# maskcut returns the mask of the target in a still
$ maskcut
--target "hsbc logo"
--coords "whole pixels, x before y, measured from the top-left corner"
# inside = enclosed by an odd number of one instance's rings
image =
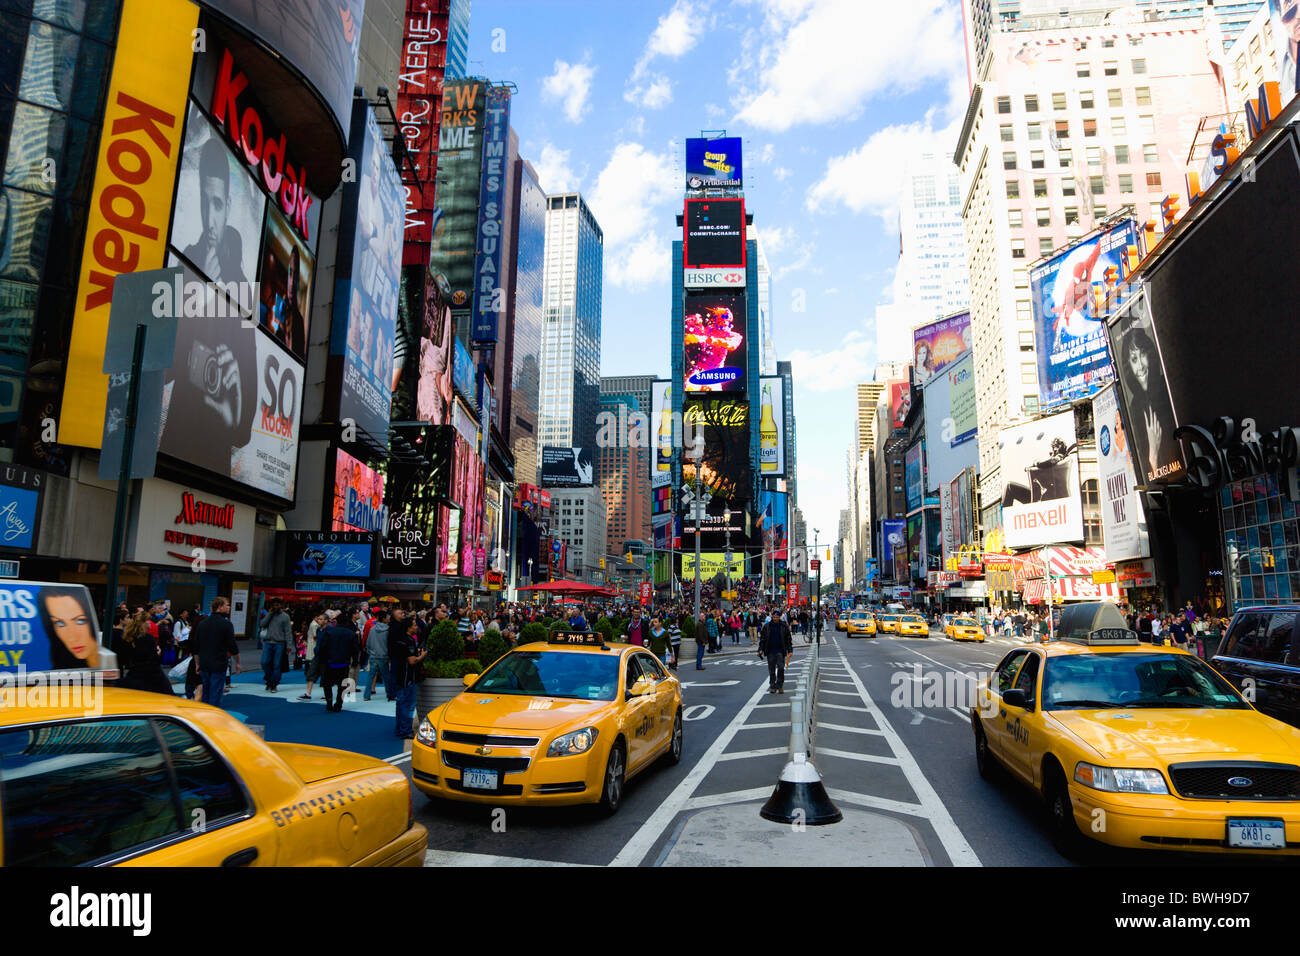
[[[721,287],[744,287],[746,283],[746,275],[743,269],[720,270],[716,269],[684,269],[684,287],[688,289],[714,288]]]

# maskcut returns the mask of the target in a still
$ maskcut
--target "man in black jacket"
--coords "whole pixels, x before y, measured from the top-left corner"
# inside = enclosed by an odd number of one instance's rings
[[[191,634],[191,643],[198,658],[198,667],[203,689],[203,702],[220,708],[225,685],[228,662],[233,661],[235,673],[240,673],[239,649],[234,637],[233,627],[229,619],[230,604],[227,599],[219,597],[213,602],[212,613],[195,626]]]
[[[320,661],[321,682],[328,712],[339,712],[342,708],[344,692],[343,683],[348,676],[350,667],[359,660],[360,640],[352,625],[352,613],[349,611],[334,618],[326,628],[318,632],[316,654]]]
[[[782,612],[776,610],[771,620],[762,628],[759,645],[759,656],[767,658],[769,669],[769,693],[783,693],[785,665],[793,649],[793,637]]]

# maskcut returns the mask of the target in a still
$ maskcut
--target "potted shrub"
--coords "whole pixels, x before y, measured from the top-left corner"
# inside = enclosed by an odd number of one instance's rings
[[[596,623],[594,630],[601,634],[603,639],[607,643],[612,643],[615,639],[615,632],[614,627],[608,618],[603,618]]]
[[[479,642],[477,661],[483,670],[487,669],[509,650],[508,643],[499,630],[495,629],[488,629]]]
[[[476,672],[480,669],[477,661],[464,659],[464,641],[454,624],[448,619],[435,624],[425,642],[430,654],[424,661],[422,675],[417,693],[417,712],[422,715],[454,697],[464,689],[462,679],[464,673]],[[460,669],[468,666],[469,670]]]
[[[548,632],[546,626],[539,622],[531,622],[524,625],[521,631],[518,644],[540,643],[544,643],[547,639]]]

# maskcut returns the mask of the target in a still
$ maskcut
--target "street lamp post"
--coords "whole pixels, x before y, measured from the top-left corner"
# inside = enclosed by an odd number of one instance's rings
[[[724,511],[724,521],[725,543],[724,551],[725,565],[725,586],[728,592],[731,590],[730,586],[731,578],[730,569],[733,558],[733,554],[730,543],[730,521],[733,514],[728,506]]]
[[[702,639],[699,633],[701,622],[700,614],[701,596],[700,564],[701,558],[701,520],[704,506],[701,496],[701,467],[703,455],[703,443],[701,435],[693,444],[687,455],[695,464],[694,499],[691,503],[695,513],[695,543],[694,624],[697,642]]]
[[[820,643],[821,629],[820,584],[820,561],[818,558],[818,564],[816,572],[816,585],[814,591],[814,612],[813,610],[814,624],[818,643]],[[819,533],[819,529],[814,529],[814,555],[819,554],[818,545]]]

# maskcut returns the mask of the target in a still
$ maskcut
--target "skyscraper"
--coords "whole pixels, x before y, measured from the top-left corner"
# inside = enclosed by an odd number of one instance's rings
[[[603,233],[587,205],[578,192],[547,196],[543,336],[539,414],[539,445],[543,447],[595,447],[596,421],[599,410],[603,252]]]
[[[450,0],[445,75],[447,79],[459,79],[467,76],[469,29],[472,0]]]
[[[602,443],[595,457],[595,476],[606,505],[606,523],[605,554],[610,555],[623,554],[625,542],[634,539],[650,544],[649,447],[625,442]],[[633,427],[632,416],[643,416],[637,397],[626,393],[601,395],[601,414],[612,416],[619,429]]]
[[[629,417],[634,410],[645,416],[648,440],[653,440],[657,423],[650,422],[653,383],[656,377],[652,375],[601,377],[601,401],[602,411],[609,410],[606,403],[607,399],[624,402],[629,397],[635,401],[635,409],[628,406],[625,412]],[[635,521],[624,520],[627,532],[626,537],[651,542],[652,532],[649,474],[649,450],[647,445],[640,460],[640,478],[644,480],[643,484],[634,482],[629,485],[629,494],[635,491],[637,499],[633,506],[640,509]],[[609,539],[614,545],[610,550],[617,552],[621,549],[622,539],[615,540],[615,532],[609,530]],[[599,461],[606,449],[600,447],[597,454],[597,481],[601,480]],[[609,521],[611,529],[615,521],[614,509],[611,505]]]
[[[900,256],[894,284],[894,301],[921,304],[933,319],[965,308],[969,305],[969,280],[965,253],[959,173],[950,156],[926,151],[907,163],[900,203]]]
[[[513,284],[507,295],[508,310],[513,313],[513,333],[508,388],[510,396],[508,432],[510,447],[515,459],[515,481],[529,484],[538,484],[538,414],[544,302],[544,281],[547,199],[534,169],[527,160],[518,159],[514,169],[514,210],[512,261],[516,265],[511,274]]]
[[[761,242],[757,236],[757,232],[753,232],[758,263],[757,270],[757,292],[758,296],[760,367],[762,375],[777,374],[776,352],[772,328],[771,297],[771,271]]]

